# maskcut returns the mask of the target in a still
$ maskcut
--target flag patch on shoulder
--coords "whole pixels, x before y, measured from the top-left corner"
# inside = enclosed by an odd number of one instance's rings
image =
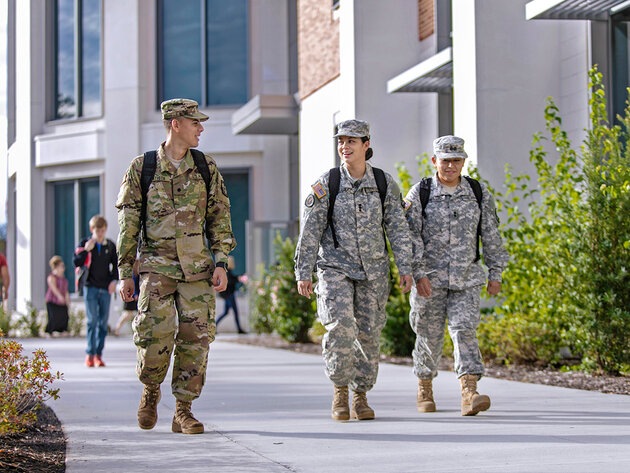
[[[407,210],[411,207],[412,203],[408,199],[404,198],[402,200],[403,204],[403,208],[404,206],[405,210]]]
[[[312,186],[312,188],[316,196],[320,199],[326,195],[326,192],[321,184],[319,182]]]

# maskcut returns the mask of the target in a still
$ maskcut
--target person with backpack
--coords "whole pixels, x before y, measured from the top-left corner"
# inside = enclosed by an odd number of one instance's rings
[[[137,305],[138,312],[132,324],[138,355],[137,375],[144,387],[137,415],[140,429],[152,429],[157,421],[157,408],[161,395],[160,386],[168,371],[172,352],[174,356],[171,387],[176,403],[172,426],[172,432],[188,434],[204,433],[204,425],[193,416],[190,405],[200,394],[204,385],[209,345],[215,339],[215,293],[224,291],[228,282],[226,272],[228,256],[236,245],[231,225],[229,200],[224,182],[215,162],[211,157],[195,149],[204,130],[202,123],[209,117],[199,111],[197,101],[186,99],[170,99],[160,105],[167,138],[156,151],[150,151],[134,159],[125,175],[116,204],[120,229],[118,241],[119,257],[118,264],[122,282],[120,293],[124,302],[132,302],[134,292],[133,267],[137,252],[139,256],[140,290]]]
[[[389,240],[400,275],[402,291],[407,293],[413,284],[411,276],[411,245],[409,229],[405,219],[400,190],[391,176],[365,162],[372,157],[369,124],[359,119],[340,122],[335,136],[338,140],[337,148],[342,164],[322,175],[313,185],[311,191],[306,198],[301,231],[295,254],[295,274],[299,294],[309,298],[313,292],[312,273],[317,268],[317,283],[316,288],[318,317],[327,331],[322,341],[325,370],[334,387],[331,417],[336,421],[374,419],[375,413],[368,404],[366,394],[376,383],[380,351],[379,338],[387,317],[385,309],[389,293],[389,260],[385,236]],[[348,388],[353,391],[352,411],[349,407]]]
[[[77,291],[84,294],[87,323],[87,345],[85,363],[86,367],[105,367],[105,363],[102,358],[102,354],[108,330],[109,311],[111,300],[111,295],[115,292],[118,278],[117,254],[114,242],[105,237],[108,225],[106,219],[100,215],[95,215],[89,220],[90,237],[83,239],[75,250],[73,261],[77,275]]]
[[[410,298],[410,323],[417,336],[413,353],[414,373],[418,378],[417,408],[419,412],[434,412],[436,408],[433,396],[432,385],[442,353],[446,319],[454,348],[454,368],[461,385],[461,415],[468,416],[490,408],[490,397],[477,393],[477,382],[485,372],[475,331],[480,321],[480,292],[487,279],[487,293],[493,297],[501,291],[501,275],[508,262],[508,255],[501,238],[494,199],[486,185],[470,177],[461,175],[467,156],[462,138],[449,135],[434,139],[432,162],[436,170],[435,176],[423,180],[411,188],[404,200],[406,215],[411,231],[413,247],[413,275],[415,282]],[[479,240],[482,244],[484,262],[488,269],[488,278],[480,264]]]

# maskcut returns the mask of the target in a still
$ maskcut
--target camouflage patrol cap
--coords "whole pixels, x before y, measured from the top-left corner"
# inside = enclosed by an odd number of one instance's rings
[[[192,99],[174,98],[161,103],[162,120],[169,120],[182,117],[204,121],[210,117],[198,111],[198,103]]]
[[[337,133],[333,136],[335,137],[343,136],[360,137],[358,138],[367,137],[369,140],[370,134],[369,126],[368,122],[354,119],[340,122],[337,126]]]
[[[449,158],[468,158],[467,154],[464,150],[464,139],[451,135],[447,135],[438,138],[433,141],[433,153],[436,158],[448,159]]]

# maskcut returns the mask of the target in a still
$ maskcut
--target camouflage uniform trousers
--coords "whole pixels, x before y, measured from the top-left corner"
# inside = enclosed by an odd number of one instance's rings
[[[182,401],[191,401],[198,398],[204,385],[209,345],[214,340],[216,331],[215,318],[215,301],[214,290],[210,285],[208,280],[185,282],[154,273],[142,273],[138,303],[138,312],[132,324],[138,357],[137,372],[140,381],[144,384],[161,384],[169,368],[171,355],[174,347],[174,357],[172,379],[172,392],[175,398]]]
[[[354,280],[337,271],[330,269],[324,269],[317,272],[318,280],[316,288],[318,314],[321,322],[327,331],[322,342],[326,374],[336,386],[349,386],[353,391],[368,392],[376,382],[380,350],[379,338],[386,321],[385,305],[387,301],[389,289],[387,276],[371,280]]]
[[[410,316],[410,323],[417,336],[413,352],[414,374],[420,379],[431,379],[437,376],[437,371],[443,348],[445,324],[448,318],[448,328],[454,347],[454,369],[458,377],[467,374],[483,375],[484,367],[479,349],[476,331],[480,321],[480,296],[482,285],[462,290],[452,290],[445,288],[433,288],[431,296],[427,298],[419,296],[414,286],[410,298],[411,307]]]

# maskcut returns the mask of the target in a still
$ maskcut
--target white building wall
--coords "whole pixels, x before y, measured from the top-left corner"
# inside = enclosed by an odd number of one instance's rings
[[[587,51],[586,30],[581,22],[540,20],[526,21],[523,8],[527,0],[515,0],[508,2],[501,0],[453,0],[454,102],[454,132],[466,140],[466,147],[473,161],[477,162],[482,175],[494,185],[500,185],[504,179],[504,165],[509,162],[517,172],[533,172],[529,157],[533,134],[544,130],[544,112],[546,97],[553,96],[560,107],[562,116],[570,117],[567,126],[573,136],[580,136],[580,130],[586,126],[587,109],[586,88]]]
[[[388,94],[386,84],[394,76],[436,53],[435,34],[422,42],[418,40],[417,10],[418,4],[416,0],[397,0],[393,9],[391,3],[378,0],[362,0],[355,3],[354,20],[355,37],[354,46],[356,117],[368,121],[371,128],[371,144],[375,154],[370,163],[397,177],[395,163],[403,161],[417,178],[416,156],[431,151],[432,141],[437,135],[438,126],[437,93],[402,93]]]

